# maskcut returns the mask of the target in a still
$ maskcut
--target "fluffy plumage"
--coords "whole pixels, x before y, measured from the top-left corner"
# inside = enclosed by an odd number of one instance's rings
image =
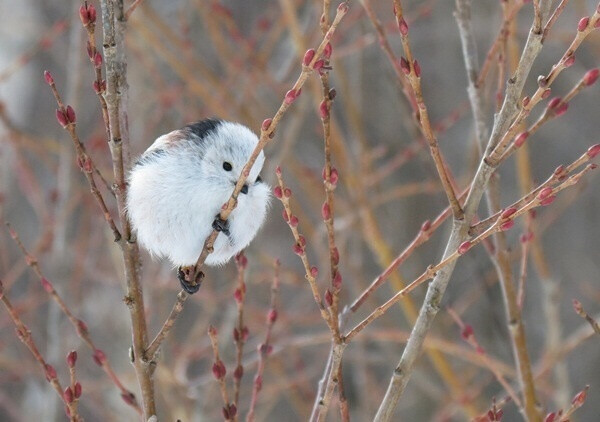
[[[229,198],[244,166],[258,141],[257,136],[241,124],[211,119],[207,119],[159,137],[137,161],[130,173],[127,203],[128,215],[136,232],[139,243],[154,255],[167,258],[176,266],[189,266],[194,265],[203,247],[205,240],[212,231],[212,225],[222,206]],[[228,219],[229,234],[220,233],[215,243],[213,252],[206,258],[206,265],[216,265],[223,264],[249,244],[264,221],[270,196],[269,187],[258,178],[264,162],[264,154],[261,152],[251,170],[247,182],[247,186],[238,197],[238,204]]]

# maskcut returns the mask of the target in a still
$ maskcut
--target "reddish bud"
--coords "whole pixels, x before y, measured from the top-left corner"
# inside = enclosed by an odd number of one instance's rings
[[[214,376],[217,380],[220,380],[224,378],[226,374],[226,369],[224,364],[220,359],[215,361],[212,367],[212,371]]]
[[[281,167],[279,166],[277,166],[275,170],[276,175],[277,175],[281,176],[282,172]],[[264,121],[263,124],[264,126]],[[269,120],[268,118],[267,120]]]
[[[596,144],[588,148],[588,149],[586,153],[589,158],[590,159],[594,159],[600,152],[600,144]]]
[[[524,233],[520,236],[520,242],[522,243],[526,243],[533,239],[534,235],[533,232],[529,231],[530,232]]]
[[[249,335],[249,331],[246,325],[242,329],[241,336],[243,341],[246,341],[248,339]]]
[[[237,408],[235,404],[231,403],[228,407],[229,413],[230,418],[235,418],[235,417],[237,413]]]
[[[337,185],[338,179],[339,177],[337,169],[333,168],[332,168],[330,172],[330,178],[329,182],[334,186]]]
[[[94,65],[96,68],[100,68],[102,64],[103,60],[102,55],[98,52],[97,51],[94,57]]]
[[[248,261],[247,257],[244,255],[243,251],[238,254],[235,257],[236,264],[242,269],[244,269],[247,267]],[[243,285],[244,290],[245,289],[245,285]]]
[[[80,398],[82,393],[82,387],[80,383],[81,382],[76,382],[74,386],[74,395],[76,399]]]
[[[78,320],[77,323],[77,329],[78,333],[82,333],[84,334],[88,332],[88,328],[85,322],[81,320]]]
[[[63,397],[64,401],[68,404],[71,404],[74,400],[74,395],[72,390],[71,387],[66,387],[66,388],[63,393]]]
[[[51,365],[46,363],[45,368],[46,379],[49,381],[53,379],[57,378],[57,374],[55,368]]]
[[[83,25],[86,26],[89,24],[89,18],[88,11],[86,5],[82,5],[79,10],[80,19]]]
[[[240,288],[236,288],[234,292],[234,300],[235,300],[237,304],[241,304],[243,300],[243,293],[241,289]]]
[[[292,104],[300,94],[302,90],[297,90],[293,89],[286,92],[284,99],[284,103],[288,105]]]
[[[431,224],[430,220],[425,220],[422,224],[420,229],[422,232],[426,232],[430,230],[431,228]]]
[[[332,251],[332,255],[331,258],[333,262],[334,265],[337,265],[339,262],[339,251],[337,247],[334,247]]]
[[[290,198],[292,196],[292,192],[290,188],[286,188],[283,190],[283,194],[286,198]]]
[[[339,4],[337,8],[338,13],[343,14],[347,13],[349,9],[349,6],[347,2],[343,2]]]
[[[136,404],[135,401],[135,396],[134,394],[129,392],[130,393],[123,393],[122,392],[121,397],[126,404],[133,406]]]
[[[561,103],[562,99],[561,97],[553,97],[548,103],[547,108],[549,109],[553,109],[555,108]]]
[[[281,187],[280,186],[277,186],[273,189],[273,193],[276,198],[281,199],[283,196],[283,192]]]
[[[578,300],[574,299],[572,301],[575,312],[578,313],[578,314],[583,312],[583,308],[582,305]]]
[[[75,366],[77,359],[78,356],[76,351],[74,350],[67,354],[67,363],[70,368],[72,368]]]
[[[525,142],[527,139],[529,135],[529,132],[527,131],[523,132],[521,132],[515,139],[514,143],[517,148],[521,147]]]
[[[503,219],[509,218],[510,217],[517,212],[517,209],[514,207],[512,207],[507,209],[502,212],[501,217]]]
[[[270,309],[267,315],[267,322],[272,324],[277,320],[278,314],[278,313],[276,309]]]
[[[408,33],[408,26],[406,22],[403,17],[400,17],[399,21],[398,19],[398,27],[400,32],[402,36],[406,36]]]
[[[293,251],[298,255],[302,255],[304,252],[304,250],[302,246],[296,243],[296,244],[293,245]]]
[[[560,116],[566,113],[568,109],[569,103],[565,102],[563,103],[562,103],[556,108],[555,112],[556,116]]]
[[[331,217],[331,212],[329,204],[326,202],[324,202],[322,206],[322,218],[325,220],[329,220]]]
[[[552,413],[547,414],[544,420],[544,422],[555,422],[556,420],[556,416],[557,416],[556,412],[552,412]]]
[[[331,43],[328,42],[325,47],[323,51],[323,56],[325,59],[329,59],[331,57],[332,51],[332,47]]]
[[[272,120],[271,118],[267,118],[262,122],[261,129],[264,131],[268,130],[272,122]]]
[[[583,31],[588,27],[589,21],[589,17],[584,17],[579,20],[577,28],[579,32]]]
[[[563,165],[559,165],[554,171],[553,175],[560,180],[564,179],[566,177],[565,166]]]
[[[462,243],[461,244],[458,248],[457,253],[458,251],[458,254],[462,255],[468,251],[472,246],[472,245],[471,241],[466,241]]]
[[[328,288],[325,293],[324,298],[326,303],[328,307],[332,306],[333,302],[333,297],[331,292]]]
[[[592,69],[587,72],[586,73],[583,78],[584,84],[584,85],[589,86],[590,86],[595,83],[598,78],[600,73],[600,69],[596,68],[597,69]]]
[[[405,73],[406,75],[410,74],[410,68],[407,60],[403,57],[401,57],[400,62],[400,67],[404,74]]]
[[[313,69],[320,72],[322,69],[325,63],[323,59],[320,59],[316,61],[313,66]]]
[[[318,268],[314,266],[312,267],[311,267],[310,271],[310,275],[314,278],[316,278],[318,275]]]
[[[66,110],[66,116],[68,120],[69,123],[75,123],[76,121],[76,117],[75,113],[73,109],[70,105],[67,105]]]
[[[315,55],[315,51],[314,49],[311,49],[307,50],[303,58],[303,65],[305,66],[309,66],[313,59]]]
[[[545,89],[541,96],[542,99],[545,99],[549,97],[551,93],[551,89],[549,88]]]
[[[335,290],[339,290],[341,288],[342,282],[342,277],[338,270],[337,272],[336,270],[335,276],[334,276],[332,281],[332,285]]]
[[[299,222],[298,216],[292,215],[289,220],[289,225],[292,227],[297,227]]]
[[[46,292],[50,293],[53,291],[53,287],[51,283],[45,278],[41,278],[41,283],[43,287]]]
[[[56,117],[59,123],[63,128],[67,126],[68,124],[68,120],[66,114],[62,111],[58,109],[56,111]]]
[[[284,209],[282,213],[283,218],[285,222],[289,222],[289,217],[287,211]]]
[[[417,60],[414,60],[413,65],[415,74],[417,78],[419,78],[421,74],[421,69],[419,64]]]
[[[97,349],[94,351],[93,358],[94,360],[97,365],[102,366],[106,361],[106,356],[103,351]]]
[[[509,230],[509,229],[513,227],[515,223],[514,220],[508,220],[500,225],[500,230],[503,231]]]
[[[97,14],[96,11],[95,7],[91,4],[87,6],[88,12],[88,16],[90,24],[91,23],[95,23]]]
[[[573,65],[575,61],[575,57],[574,54],[570,54],[569,56],[565,58],[564,62],[564,66],[567,67],[569,67]]]
[[[243,376],[244,372],[243,366],[239,365],[238,365],[235,370],[233,375],[236,380],[240,380]]]
[[[45,80],[48,85],[52,85],[54,84],[54,80],[51,74],[48,70],[47,70],[44,71],[44,76]]]
[[[466,324],[463,328],[461,332],[461,337],[465,340],[467,340],[474,335],[474,331],[471,325],[470,324]]]
[[[551,187],[544,187],[538,194],[538,199],[542,200],[550,196],[551,195],[553,191]]]
[[[587,395],[588,386],[586,386],[586,388],[578,393],[579,394],[576,394],[572,401],[572,405],[579,407],[583,405],[586,399]]]
[[[553,203],[556,197],[555,195],[552,195],[540,201],[540,205],[545,206],[550,204]]]

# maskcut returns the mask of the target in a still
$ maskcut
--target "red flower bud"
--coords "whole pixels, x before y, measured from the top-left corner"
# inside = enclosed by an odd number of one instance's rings
[[[466,324],[462,330],[461,332],[461,336],[464,340],[468,340],[470,337],[474,335],[474,331],[473,328],[470,324]]]
[[[53,287],[51,283],[47,279],[43,277],[41,280],[41,283],[43,287],[46,292],[50,293],[53,291]]]
[[[275,170],[275,173],[280,176],[281,176],[282,172],[281,167],[279,166],[277,166]],[[266,122],[263,122],[263,126],[264,124]],[[267,120],[269,120],[268,118]]]
[[[552,196],[547,197],[544,199],[540,201],[540,205],[545,206],[550,204],[554,201],[556,197],[555,195],[550,195]]]
[[[337,185],[338,179],[339,178],[337,169],[333,168],[332,168],[330,172],[330,178],[329,182],[334,186]]]
[[[403,17],[400,17],[399,21],[398,19],[398,27],[400,32],[402,36],[406,36],[408,33],[408,26],[406,22]]]
[[[54,379],[57,378],[57,374],[55,368],[51,365],[46,363],[45,368],[46,379],[49,381]]]
[[[461,244],[458,248],[457,253],[458,251],[458,254],[462,255],[468,251],[472,246],[472,245],[471,241],[466,241],[462,243]]]
[[[331,259],[332,259],[334,265],[337,265],[339,262],[339,251],[337,247],[334,247],[332,251],[332,255]]]
[[[588,27],[589,21],[589,17],[584,17],[579,20],[577,28],[579,32],[583,31]]]
[[[538,194],[538,199],[542,200],[546,198],[551,195],[553,191],[551,187],[544,187]]]
[[[272,122],[272,119],[268,118],[269,119],[266,119],[262,122],[261,129],[264,131],[268,130]]]
[[[240,365],[238,365],[235,370],[233,375],[236,380],[241,380],[242,376],[243,378],[244,371],[243,367]]]
[[[77,329],[78,333],[82,333],[84,334],[88,332],[88,328],[85,322],[81,320],[78,320],[77,323]]]
[[[68,119],[65,113],[62,111],[58,109],[56,111],[56,117],[59,123],[63,128],[67,126],[68,124]]]
[[[514,220],[508,220],[500,225],[500,227],[501,231],[505,231],[508,230],[513,227],[515,223]]]
[[[272,309],[268,312],[267,317],[267,322],[272,324],[277,320],[278,314],[277,310],[276,309]]]
[[[66,110],[66,116],[68,120],[69,123],[75,123],[76,121],[76,117],[75,113],[73,109],[70,105],[67,105]]]
[[[545,99],[549,97],[551,93],[551,89],[550,88],[546,88],[548,89],[545,89],[541,96],[542,99]]]
[[[324,100],[320,103],[319,110],[319,114],[322,120],[323,119],[327,119],[329,116],[329,110],[328,105],[326,100]]]
[[[311,267],[310,271],[310,275],[314,278],[316,278],[318,275],[318,271],[317,267],[313,266],[314,267]]]
[[[290,198],[292,196],[292,192],[290,188],[286,188],[283,190],[283,194],[286,198]]]
[[[102,64],[103,60],[102,55],[98,52],[97,51],[94,57],[94,65],[96,68],[100,68]]]
[[[323,59],[320,59],[316,61],[313,66],[313,69],[320,72],[323,67],[325,63]]]
[[[527,131],[523,132],[521,132],[515,139],[514,143],[517,148],[521,147],[525,142],[527,139],[529,135],[529,132]]]
[[[565,58],[564,62],[564,66],[567,67],[569,67],[573,65],[575,61],[575,57],[574,54],[570,54],[569,56]]]
[[[74,387],[74,395],[76,399],[80,398],[82,393],[82,387],[80,383],[81,382],[76,382],[75,386]]]
[[[298,255],[302,255],[304,252],[304,250],[302,246],[296,243],[296,244],[293,245],[293,251]]]
[[[102,366],[106,361],[106,356],[103,351],[97,349],[94,351],[93,358],[94,360],[97,365]]]
[[[600,73],[600,69],[597,68],[587,71],[583,78],[584,83],[586,86],[590,86],[595,83],[598,78]]]
[[[323,56],[325,59],[329,59],[331,57],[332,51],[332,47],[331,43],[328,42],[325,46],[325,47],[323,51]]]
[[[74,350],[70,352],[69,352],[67,356],[67,363],[70,368],[73,368],[75,365],[78,356],[76,351]]]
[[[332,306],[333,302],[333,297],[331,291],[328,289],[327,289],[324,296],[327,306]]]
[[[549,109],[553,109],[555,108],[561,103],[562,99],[561,97],[553,97],[548,103],[547,108]]]
[[[423,222],[420,229],[422,232],[426,232],[430,230],[431,226],[431,224],[430,220],[427,220]]]
[[[220,359],[216,361],[215,361],[212,367],[212,371],[214,376],[217,380],[221,380],[225,377],[226,373],[226,369],[224,364]]]
[[[89,24],[89,18],[88,11],[86,5],[82,5],[79,10],[80,19],[83,25],[86,26]]]
[[[314,49],[311,49],[307,50],[303,58],[303,64],[304,66],[308,66],[312,61],[315,55],[315,51]]]
[[[129,405],[134,406],[136,401],[135,396],[133,393],[129,392],[127,393],[122,393],[121,396],[122,400]]]
[[[510,217],[517,212],[517,209],[514,207],[512,207],[507,209],[502,212],[501,217],[503,219],[509,218]]]
[[[547,414],[544,420],[544,422],[554,422],[557,420],[555,419],[557,415],[556,412],[552,412],[552,413]]]
[[[337,272],[336,270],[335,276],[334,276],[332,281],[332,285],[335,290],[339,290],[341,288],[342,282],[342,277],[338,270]]]
[[[564,114],[565,114],[568,109],[569,103],[565,102],[564,102],[556,108],[555,112],[556,116],[560,116]]]
[[[586,399],[588,386],[586,386],[586,388],[578,393],[579,394],[576,394],[572,401],[572,405],[579,407],[583,405]]]
[[[71,404],[74,400],[74,395],[72,390],[70,387],[66,387],[66,388],[63,393],[63,397],[64,401],[68,404]]]
[[[285,94],[284,100],[284,103],[288,105],[292,104],[300,94],[301,90],[297,90],[294,89],[290,90]]]
[[[281,199],[283,196],[283,192],[281,187],[280,186],[277,186],[273,189],[273,193],[276,198]]]
[[[414,60],[413,65],[416,77],[419,78],[421,74],[421,69],[419,64],[417,60]]]
[[[289,224],[292,227],[297,227],[299,223],[299,220],[297,216],[293,215],[290,217]]]
[[[590,147],[589,147],[586,153],[588,155],[589,159],[594,159],[600,152],[600,144],[596,144]]]
[[[45,80],[48,85],[52,85],[54,84],[54,80],[51,74],[48,70],[47,70],[44,71],[44,76]]]
[[[240,288],[236,288],[234,292],[234,299],[238,305],[239,304],[243,301],[243,293],[241,289]]]
[[[331,212],[329,204],[326,202],[324,202],[322,208],[322,218],[325,220],[329,220],[331,217]]]
[[[400,62],[400,67],[404,74],[405,73],[406,75],[410,74],[410,68],[407,60],[403,57],[401,57]]]
[[[245,341],[248,339],[249,335],[249,331],[247,327],[245,325],[242,329],[241,336],[242,334],[242,340]]]

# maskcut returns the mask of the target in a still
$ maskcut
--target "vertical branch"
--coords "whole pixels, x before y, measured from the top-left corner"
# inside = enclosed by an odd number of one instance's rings
[[[106,65],[106,88],[105,97],[109,119],[110,138],[109,145],[112,159],[115,184],[114,186],[122,229],[123,240],[121,244],[125,266],[125,275],[127,291],[125,300],[129,308],[132,327],[133,349],[133,362],[141,391],[145,420],[156,414],[152,373],[155,362],[147,359],[145,351],[148,344],[148,335],[144,310],[144,304],[139,271],[140,262],[139,247],[132,235],[132,230],[125,209],[127,190],[125,171],[129,164],[129,158],[127,153],[129,140],[126,104],[127,95],[126,64],[124,46],[124,34],[126,22],[124,17],[122,0],[101,0],[104,41],[104,57]]]

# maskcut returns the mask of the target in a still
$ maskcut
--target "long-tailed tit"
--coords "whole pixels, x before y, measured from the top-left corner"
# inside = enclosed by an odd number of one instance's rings
[[[183,288],[190,293],[196,293],[200,284],[193,286],[185,281],[185,272],[194,266],[203,248],[204,242],[214,228],[221,231],[214,244],[214,250],[205,260],[206,265],[222,265],[249,244],[264,221],[270,196],[269,189],[259,175],[264,162],[264,153],[260,153],[254,164],[237,200],[237,206],[226,221],[221,221],[219,215],[222,205],[229,199],[244,166],[258,142],[257,136],[246,127],[240,124],[213,119],[207,119],[161,136],[143,153],[130,172],[127,202],[127,211],[138,240],[152,255],[169,259],[174,265],[179,267],[178,276]]]

